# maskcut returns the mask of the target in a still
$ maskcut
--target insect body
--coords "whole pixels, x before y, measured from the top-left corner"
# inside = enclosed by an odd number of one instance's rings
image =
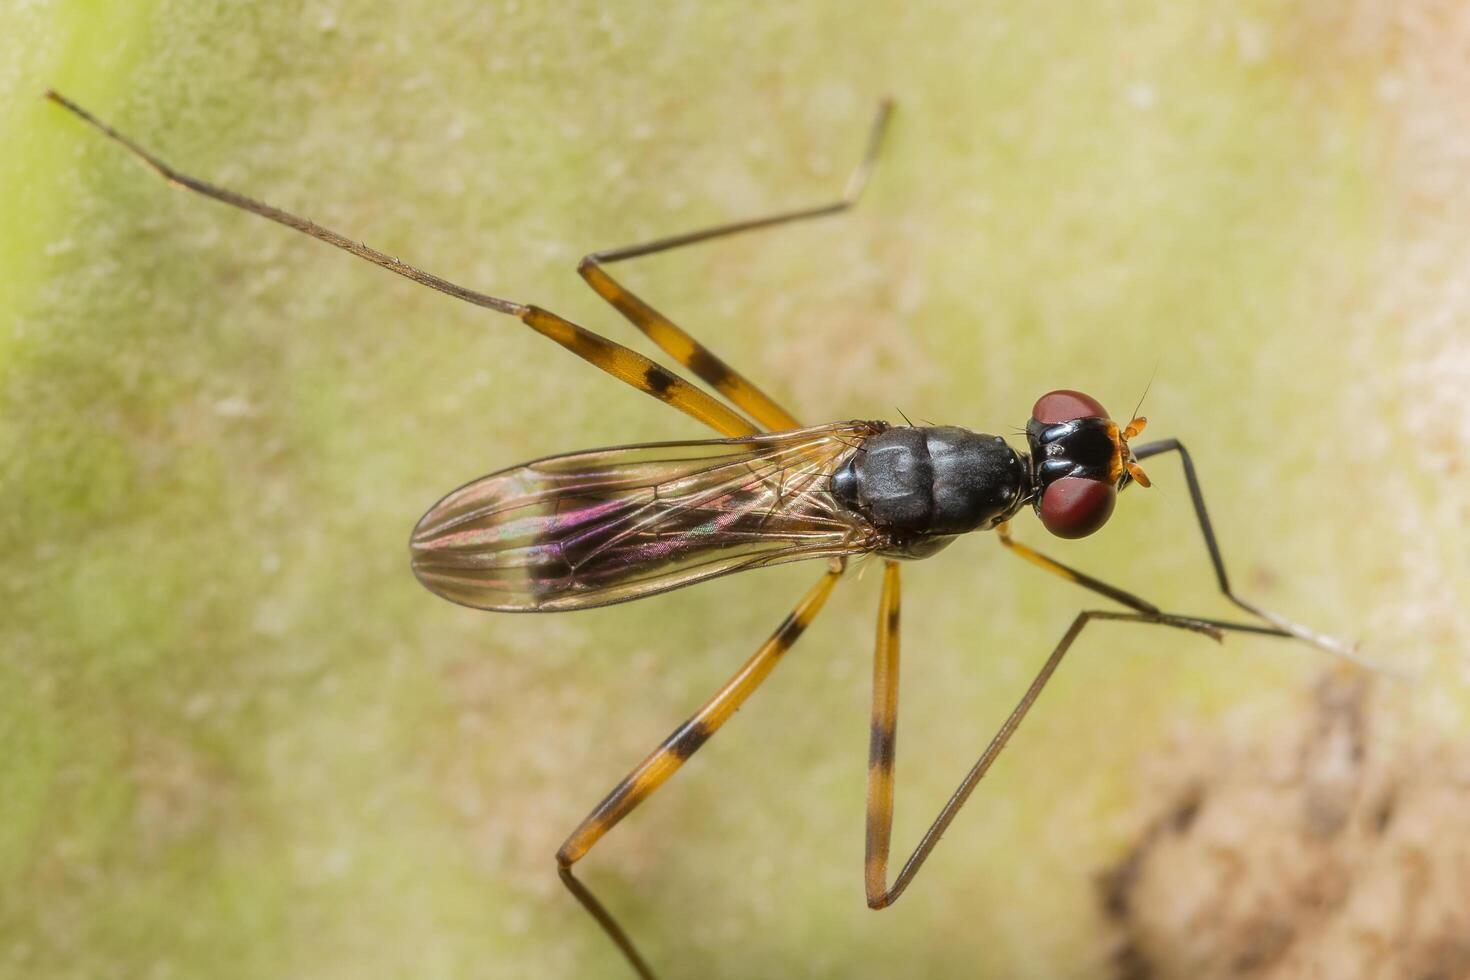
[[[547,458],[483,477],[448,495],[422,518],[411,539],[413,568],[424,586],[454,602],[496,611],[547,611],[586,608],[639,598],[729,573],[791,561],[872,553],[909,560],[932,555],[966,532],[995,529],[1033,500],[1048,527],[1068,537],[1091,533],[1108,517],[1116,490],[1131,480],[1126,442],[1098,403],[1078,393],[1062,391],[1043,396],[1035,411],[1050,419],[1061,411],[1087,411],[1090,416],[1030,424],[1031,455],[1014,451],[1002,438],[955,427],[892,427],[881,421],[857,421],[737,439],[630,446]]]
[[[1299,626],[1236,595],[1230,584],[1192,460],[1177,439],[1131,446],[1145,420],[1116,423],[1096,400],[1073,390],[1052,391],[1035,402],[1023,453],[996,436],[943,426],[912,427],[858,420],[806,428],[765,393],[607,273],[608,264],[711,239],[840,212],[854,205],[872,168],[890,111],[880,109],[864,159],[841,200],[588,255],[578,269],[590,286],[662,349],[726,399],[725,404],[655,362],[551,312],[458,286],[288,212],[181,173],[62,96],[47,96],[130,150],[169,182],[293,228],[448,295],[511,316],[615,377],[706,424],[725,438],[620,447],[551,457],[491,474],[450,493],[423,517],[410,540],[414,573],[430,590],[456,602],[491,610],[547,612],[587,608],[640,598],[729,573],[799,560],[826,559],[822,575],[745,664],[599,802],[555,854],[560,878],[642,977],[653,973],[620,924],[571,870],[620,819],[646,800],[738,710],[810,624],[855,555],[879,555],[885,564],[875,652],[864,880],[869,906],[882,909],[900,897],[1025,716],[1079,634],[1093,621],[1121,621],[1200,632],[1218,639],[1226,631],[1295,638],[1351,659],[1355,651],[1339,641]],[[970,531],[993,530],[1009,551],[1127,609],[1081,611],[891,882],[888,871],[893,813],[900,609],[900,560],[928,557]],[[1007,522],[1029,505],[1047,530],[1062,539],[1091,535],[1109,519],[1120,491],[1133,483],[1150,485],[1138,461],[1177,452],[1219,591],[1254,619],[1239,622],[1176,614],[1013,541]]]

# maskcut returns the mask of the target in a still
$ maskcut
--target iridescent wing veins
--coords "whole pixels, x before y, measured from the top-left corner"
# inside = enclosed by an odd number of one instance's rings
[[[830,493],[830,477],[882,424],[847,422],[737,439],[661,443],[590,451],[542,459],[477,479],[444,498],[421,519],[411,539],[414,572],[428,589],[459,604],[500,611],[551,611],[593,607],[638,598],[732,572],[798,560],[864,553],[877,546],[877,533],[866,520],[841,505]]]

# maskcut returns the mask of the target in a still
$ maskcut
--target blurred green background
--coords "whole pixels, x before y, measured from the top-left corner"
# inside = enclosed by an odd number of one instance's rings
[[[626,269],[629,284],[810,420],[907,415],[1012,435],[1041,391],[1079,386],[1122,415],[1149,382],[1150,435],[1179,435],[1194,450],[1233,574],[1243,592],[1420,674],[1376,699],[1380,729],[1454,742],[1470,719],[1467,269],[1467,31],[1431,3],[934,3],[901,13],[844,4],[194,3],[6,4],[0,29],[0,974],[19,977],[623,977],[611,948],[555,881],[552,853],[583,813],[764,639],[819,569],[787,566],[604,611],[536,618],[473,613],[433,598],[407,570],[407,531],[440,494],[479,474],[549,452],[703,435],[692,422],[587,367],[509,319],[456,303],[260,220],[174,190],[39,96],[53,85],[187,170],[304,214],[457,281],[553,309],[630,344],[634,335],[573,273],[583,252],[831,197],[856,159],[876,100],[892,93],[900,109],[870,195],[854,215],[653,258]],[[741,717],[579,866],[669,976],[1101,976],[1112,954],[1095,878],[1121,855],[1155,800],[1145,771],[1179,732],[1222,732],[1269,741],[1298,714],[1327,657],[1267,640],[1209,641],[1108,625],[1089,632],[910,892],[882,915],[864,907],[861,872],[869,672],[877,575],[853,577]],[[907,852],[1086,597],[977,538],[908,570],[896,844]],[[1048,550],[1178,610],[1222,615],[1177,467],[1165,457],[1098,538]]]

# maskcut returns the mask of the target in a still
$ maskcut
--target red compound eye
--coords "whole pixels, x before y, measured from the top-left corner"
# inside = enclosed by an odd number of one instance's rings
[[[1095,532],[1108,520],[1115,506],[1117,491],[1112,485],[1102,481],[1078,477],[1062,477],[1051,483],[1043,493],[1039,514],[1042,523],[1052,534],[1064,538],[1072,539],[1084,537]]]
[[[1047,426],[1080,418],[1093,417],[1109,418],[1107,412],[1097,400],[1083,393],[1073,390],[1062,389],[1049,392],[1038,399],[1033,409],[1033,418]]]

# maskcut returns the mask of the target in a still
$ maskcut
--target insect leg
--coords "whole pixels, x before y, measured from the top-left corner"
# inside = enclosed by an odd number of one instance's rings
[[[1013,553],[1047,571],[1146,615],[1162,615],[1162,610],[1154,604],[1130,592],[1105,582],[1041,553],[1013,539],[1008,526],[1003,524],[996,529],[999,542]],[[1190,617],[1192,621],[1205,622],[1243,632],[1254,632],[1266,635],[1285,637],[1293,635],[1279,628],[1246,623],[1229,623],[1198,617]]]
[[[1297,624],[1274,612],[1263,608],[1238,596],[1231,587],[1222,556],[1207,510],[1200,485],[1192,459],[1186,448],[1176,438],[1147,443],[1133,449],[1134,457],[1140,460],[1167,452],[1178,452],[1198,523],[1221,591],[1233,604],[1274,627],[1277,632],[1294,637],[1327,652],[1364,666],[1380,669],[1358,657],[1355,645]]]
[[[700,421],[728,437],[740,437],[759,433],[759,428],[706,393],[650,359],[553,313],[530,305],[520,315],[522,320],[534,330],[611,375]]]
[[[886,560],[880,602],[873,672],[873,696],[869,751],[864,878],[869,907],[882,907],[887,886],[887,864],[890,847],[894,808],[896,745],[900,643],[901,582],[899,564]]]
[[[920,840],[889,887],[886,883],[893,814],[893,777],[898,657],[898,579],[896,571],[885,575],[875,667],[872,737],[870,751],[865,878],[868,905],[878,910],[894,903],[912,880],[1029,711],[1064,656],[1086,626],[1095,620],[1154,624],[1198,632],[1219,639],[1221,630],[1240,630],[1242,626],[1167,615],[1088,610],[1079,614],[1051,653],[1035,679]]]
[[[757,433],[757,427],[710,396],[644,356],[542,309],[472,290],[418,268],[297,215],[183,173],[60,94],[49,90],[46,96],[134,154],[169,183],[276,222],[341,249],[382,268],[466,302],[517,317],[528,326],[615,377],[688,414],[726,436],[737,437]]]
[[[612,277],[605,265],[734,234],[840,213],[856,205],[875,164],[892,110],[892,102],[884,99],[873,122],[866,153],[852,175],[841,198],[833,202],[710,227],[648,242],[595,252],[583,257],[577,270],[596,293],[613,306],[663,350],[772,432],[801,427],[792,415],[714,353]]]
[[[820,581],[810,589],[772,635],[724,686],[634,769],[593,810],[563,843],[556,855],[559,874],[564,884],[611,938],[640,977],[651,978],[652,972],[622,927],[585,885],[575,878],[570,867],[587,853],[613,826],[661,787],[738,709],[767,676],[819,612],[845,569],[845,560],[835,559]]]

